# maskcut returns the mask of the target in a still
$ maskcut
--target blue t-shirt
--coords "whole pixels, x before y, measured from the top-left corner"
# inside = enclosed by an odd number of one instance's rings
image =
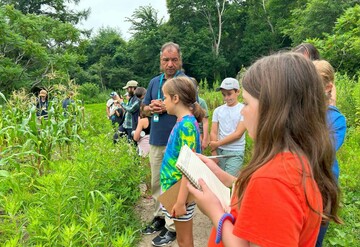
[[[196,119],[193,115],[186,115],[177,122],[173,128],[169,137],[161,167],[160,172],[160,179],[162,190],[165,191],[182,178],[182,175],[180,171],[176,166],[176,163],[182,146],[186,145],[195,152],[200,153],[201,151],[200,138],[200,134],[199,125]]]
[[[327,112],[327,123],[330,129],[330,133],[333,141],[333,145],[336,151],[341,147],[344,141],[346,132],[346,120],[345,118],[335,106],[329,106]],[[332,171],[338,181],[339,173],[339,167],[337,159],[335,158],[332,168]]]
[[[170,133],[172,129],[176,122],[176,116],[170,115],[166,113],[159,114],[159,121],[155,123],[152,116],[151,121],[150,139],[149,143],[152,145],[157,146],[166,146]],[[166,81],[165,77],[163,80],[160,88],[160,81],[161,75],[158,75],[151,80],[148,87],[143,103],[146,105],[150,104],[152,100],[158,99],[158,95],[159,93],[162,100],[163,96],[162,87]],[[177,76],[185,76],[184,72],[179,72]]]

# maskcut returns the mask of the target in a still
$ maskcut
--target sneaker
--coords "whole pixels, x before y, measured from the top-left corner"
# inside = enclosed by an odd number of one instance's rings
[[[169,231],[165,228],[166,229],[163,229],[161,233],[156,237],[152,240],[152,245],[155,246],[164,246],[171,243],[172,242],[176,239],[176,232]]]
[[[162,218],[157,216],[158,217],[155,217],[149,225],[144,229],[142,231],[143,234],[148,235],[155,233],[164,229],[165,223],[165,219]]]

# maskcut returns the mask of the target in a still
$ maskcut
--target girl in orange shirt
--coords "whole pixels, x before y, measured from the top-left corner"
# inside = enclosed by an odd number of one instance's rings
[[[219,201],[202,180],[198,181],[202,187],[202,192],[188,184],[189,191],[195,196],[197,205],[213,222],[214,228],[210,237],[208,246],[288,246],[303,246],[314,247],[321,221],[333,220],[339,224],[341,220],[337,216],[339,201],[339,190],[331,171],[334,153],[326,121],[326,106],[324,91],[321,81],[312,62],[300,54],[290,53],[283,53],[270,56],[260,59],[250,67],[243,77],[243,97],[245,106],[241,112],[244,117],[244,123],[249,135],[254,141],[254,148],[252,157],[247,165],[241,171],[237,179],[218,168],[213,161],[203,156],[200,157],[225,185],[230,186],[235,182],[232,200],[229,213],[225,213]]]

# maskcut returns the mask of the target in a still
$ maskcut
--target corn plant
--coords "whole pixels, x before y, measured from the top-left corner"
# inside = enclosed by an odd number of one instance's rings
[[[53,153],[56,148],[61,149],[61,145],[67,144],[68,154],[70,153],[70,147],[73,142],[82,141],[79,134],[84,124],[83,104],[71,104],[65,113],[58,98],[54,98],[49,104],[48,115],[47,119],[36,117],[36,108],[34,104],[34,97],[27,95],[22,91],[18,94],[14,93],[9,101],[2,95],[3,99],[7,103],[5,107],[1,112],[2,116],[0,124],[1,128],[0,137],[0,141],[2,148],[0,151],[0,155],[6,158],[0,162],[14,163],[18,169],[20,163],[26,163],[26,159],[31,159],[31,162],[41,176],[46,169]]]

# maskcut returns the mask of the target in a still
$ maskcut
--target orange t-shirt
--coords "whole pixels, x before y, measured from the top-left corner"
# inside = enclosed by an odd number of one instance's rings
[[[321,221],[321,216],[310,209],[306,202],[306,198],[302,181],[302,170],[301,165],[297,156],[289,152],[285,152],[277,155],[253,174],[245,191],[243,199],[239,208],[238,204],[231,207],[231,213],[236,219],[234,225],[233,234],[252,243],[256,244],[263,247],[269,246],[274,247],[309,247],[314,247],[316,241]],[[316,182],[307,175],[305,185],[307,197],[312,208],[322,214],[322,198]],[[207,246],[223,246],[222,242],[218,245],[215,243],[216,233],[216,229],[213,227]],[[309,176],[309,167],[308,162],[303,159],[306,172]],[[238,198],[232,197],[232,203],[236,203]]]

